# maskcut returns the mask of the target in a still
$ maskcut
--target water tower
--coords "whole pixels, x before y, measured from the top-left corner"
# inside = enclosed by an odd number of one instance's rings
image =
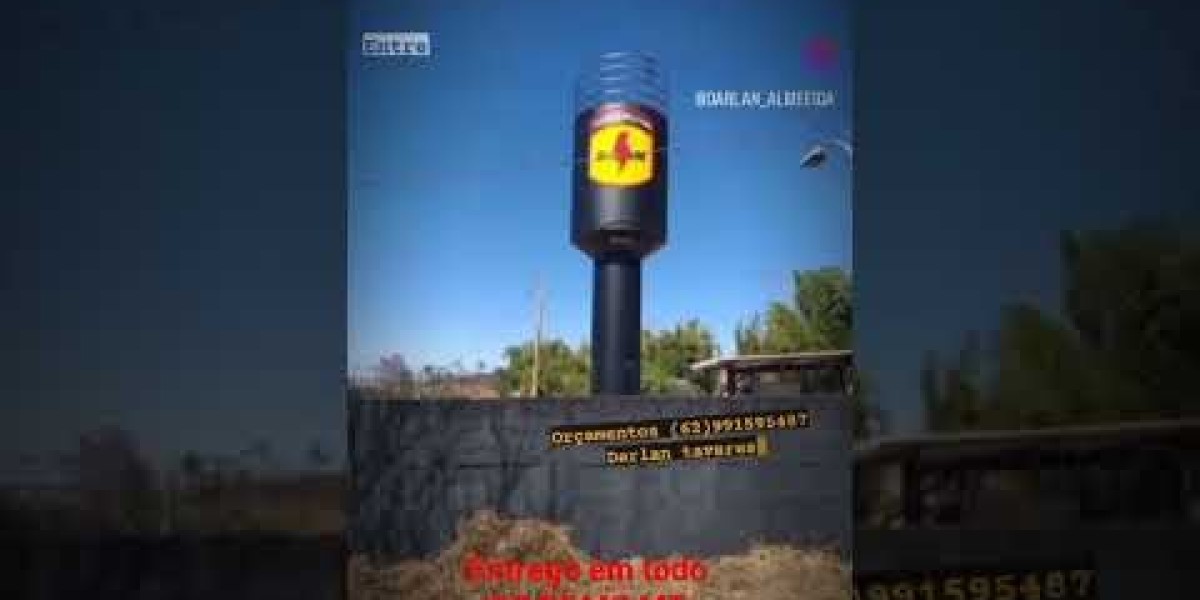
[[[667,229],[667,92],[657,60],[642,53],[618,52],[606,54],[580,78],[576,92],[574,130],[573,192],[571,224],[571,242],[594,260],[591,366],[593,394],[636,395],[640,389],[641,284],[642,259],[665,245]]]

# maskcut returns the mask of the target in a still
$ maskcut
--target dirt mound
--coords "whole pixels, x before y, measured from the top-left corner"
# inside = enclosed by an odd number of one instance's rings
[[[627,558],[637,576],[627,581],[591,581],[587,572],[588,556],[571,542],[569,527],[533,519],[506,519],[490,511],[481,511],[459,525],[456,539],[432,560],[413,560],[378,563],[363,555],[352,556],[348,564],[349,600],[485,600],[492,594],[528,594],[535,600],[539,592],[552,592],[556,597],[570,594],[577,598],[585,594],[594,599],[600,594],[623,594],[634,600],[645,594],[652,599],[659,595],[681,594],[688,600],[844,600],[850,598],[850,570],[836,554],[822,549],[804,549],[778,545],[756,545],[743,554],[707,558],[708,575],[703,581],[648,582],[642,579],[642,557]],[[489,561],[516,560],[525,564],[575,562],[583,566],[583,574],[578,581],[564,581],[552,590],[544,583],[497,581],[481,584],[468,582],[463,565],[471,556],[485,557]]]
[[[710,573],[706,583],[695,596],[695,600],[849,600],[851,573],[849,567],[843,563],[837,554],[819,549],[803,549],[781,545],[758,545],[743,554],[718,557],[710,562]]]

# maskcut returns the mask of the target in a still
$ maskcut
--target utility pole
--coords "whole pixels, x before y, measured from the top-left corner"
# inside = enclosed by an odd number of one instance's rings
[[[542,334],[544,325],[545,299],[544,284],[540,276],[536,279],[534,294],[534,311],[535,315],[534,332],[533,363],[531,376],[530,397],[538,397],[540,380],[540,347],[542,343]]]

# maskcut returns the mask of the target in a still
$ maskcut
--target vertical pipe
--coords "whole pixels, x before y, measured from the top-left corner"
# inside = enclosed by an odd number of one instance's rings
[[[595,261],[594,280],[592,335],[592,393],[604,395],[634,395],[640,392],[641,263],[636,257],[622,257],[602,256]]]

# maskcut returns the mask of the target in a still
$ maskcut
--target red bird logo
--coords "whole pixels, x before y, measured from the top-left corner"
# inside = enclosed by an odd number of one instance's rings
[[[635,156],[628,140],[629,135],[629,131],[620,131],[615,141],[613,149],[613,156],[618,164],[618,171],[623,171],[625,164]]]

